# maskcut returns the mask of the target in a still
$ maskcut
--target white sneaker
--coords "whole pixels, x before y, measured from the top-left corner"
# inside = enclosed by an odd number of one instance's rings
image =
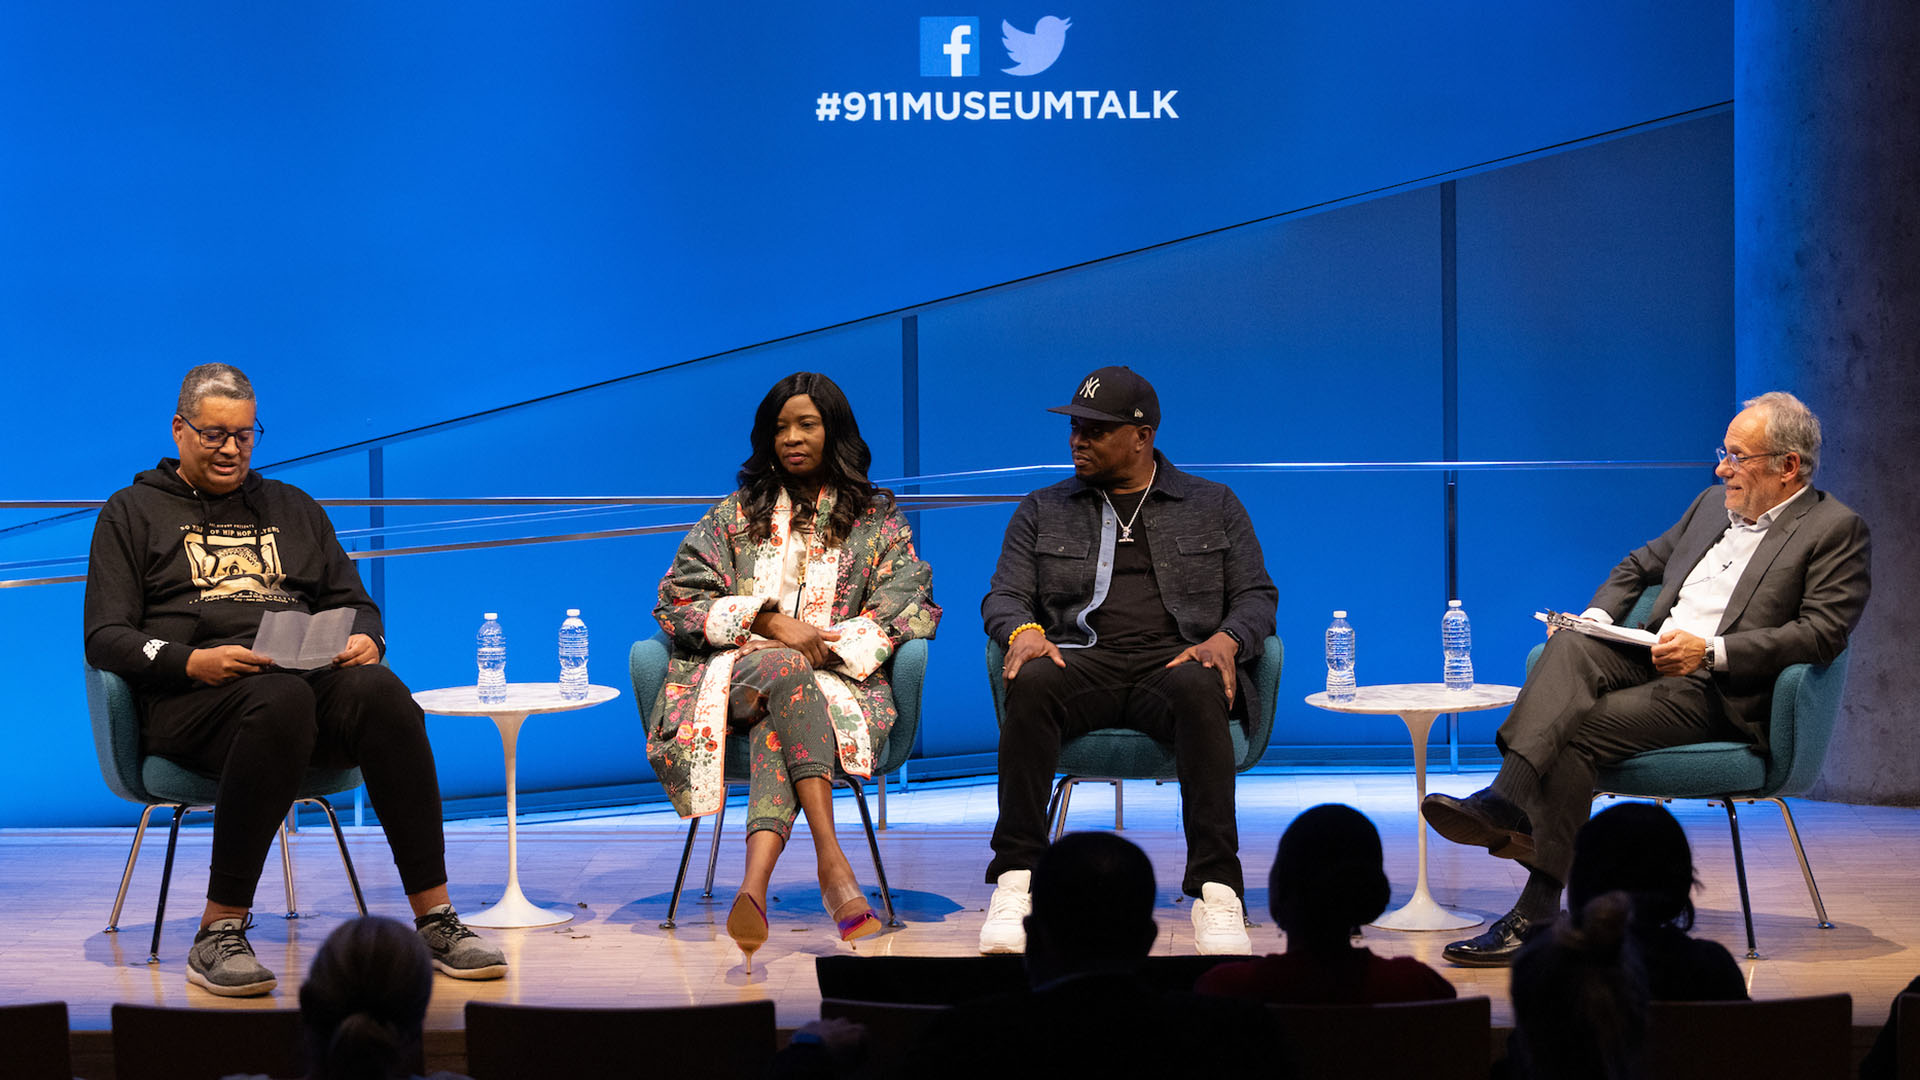
[[[998,878],[980,934],[979,952],[983,954],[1024,954],[1026,935],[1023,919],[1032,911],[1032,899],[1029,890],[1031,870],[1011,870],[1002,873]]]
[[[1252,945],[1246,929],[1242,903],[1232,889],[1222,884],[1209,882],[1203,884],[1200,897],[1193,901],[1191,914],[1196,950],[1203,955],[1248,955],[1252,953]]]

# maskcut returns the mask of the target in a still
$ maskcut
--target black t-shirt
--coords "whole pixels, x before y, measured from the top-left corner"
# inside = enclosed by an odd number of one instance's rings
[[[1182,643],[1177,622],[1166,608],[1153,571],[1153,561],[1148,534],[1137,513],[1148,493],[1143,492],[1109,496],[1120,522],[1134,521],[1131,543],[1116,541],[1111,579],[1106,599],[1086,617],[1089,625],[1096,635],[1098,647],[1134,651],[1160,649]]]

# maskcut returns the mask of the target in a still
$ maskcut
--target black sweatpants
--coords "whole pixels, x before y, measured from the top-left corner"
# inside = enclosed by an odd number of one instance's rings
[[[403,885],[409,895],[446,883],[440,792],[422,711],[399,678],[382,665],[364,665],[350,668],[325,667],[303,672],[266,672],[147,701],[143,726],[145,749],[219,781],[207,899],[219,904],[249,908],[270,846],[308,765],[337,768],[358,765],[379,815]]]
[[[1025,663],[1007,687],[1005,721],[999,741],[999,817],[992,839],[994,855],[986,875],[990,883],[1007,870],[1032,869],[1047,846],[1046,806],[1063,742],[1099,728],[1135,729],[1174,746],[1188,852],[1182,891],[1197,897],[1204,882],[1216,882],[1244,895],[1235,816],[1235,760],[1231,738],[1232,719],[1220,672],[1195,662],[1165,667],[1186,645],[1146,651],[1121,651],[1097,647],[1060,650],[1067,667],[1061,668],[1044,656]]]

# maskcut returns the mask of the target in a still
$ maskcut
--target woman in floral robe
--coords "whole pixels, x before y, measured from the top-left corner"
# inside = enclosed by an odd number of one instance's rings
[[[752,452],[738,475],[739,489],[712,508],[686,537],[660,587],[656,617],[672,638],[672,655],[648,740],[648,758],[679,813],[689,818],[717,811],[725,798],[723,765],[728,731],[747,735],[751,754],[746,871],[726,925],[748,959],[766,937],[767,884],[798,812],[805,812],[814,844],[823,901],[844,940],[879,930],[834,832],[830,778],[835,764],[851,775],[868,777],[896,716],[884,664],[901,641],[932,637],[941,612],[931,599],[931,569],[916,556],[909,529],[889,494],[866,478],[871,459],[844,394],[826,375],[798,372],[777,382],[758,408],[751,435]]]

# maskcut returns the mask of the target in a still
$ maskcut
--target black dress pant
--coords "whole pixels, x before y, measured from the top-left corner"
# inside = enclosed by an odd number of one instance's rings
[[[404,889],[410,895],[446,882],[440,792],[422,711],[399,678],[382,665],[294,672],[270,671],[147,701],[143,726],[145,749],[219,781],[207,899],[219,904],[250,908],[267,853],[309,765],[336,768],[358,765],[387,837]]]
[[[1135,729],[1174,747],[1188,853],[1182,891],[1197,897],[1204,882],[1217,882],[1244,894],[1235,817],[1235,759],[1231,738],[1232,719],[1220,671],[1191,662],[1165,667],[1185,644],[1142,651],[1121,651],[1101,648],[1063,649],[1064,669],[1044,657],[1025,663],[1007,687],[1005,716],[999,744],[999,817],[992,839],[994,854],[986,875],[990,883],[1007,870],[1032,869],[1047,846],[1046,806],[1063,742],[1102,727]]]
[[[1705,670],[1685,676],[1662,676],[1655,670],[1646,647],[1605,642],[1569,630],[1552,635],[1497,736],[1502,752],[1523,756],[1540,778],[1538,789],[1512,796],[1531,820],[1536,851],[1528,865],[1564,884],[1571,866],[1575,833],[1588,818],[1599,765],[1616,763],[1643,751],[1706,741],[1751,741],[1726,716],[1724,698]]]

